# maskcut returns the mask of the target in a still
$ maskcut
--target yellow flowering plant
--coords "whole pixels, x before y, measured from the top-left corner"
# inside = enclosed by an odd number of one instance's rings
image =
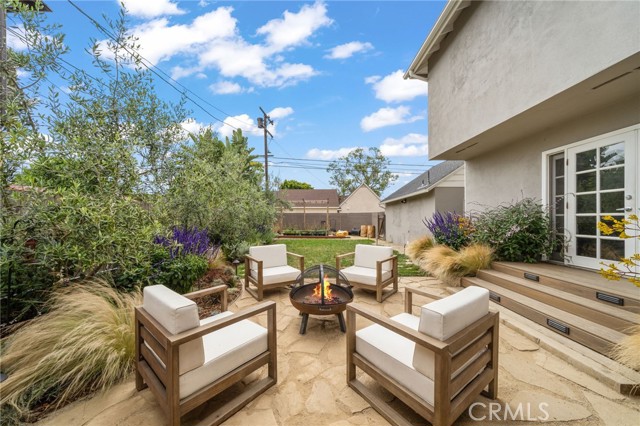
[[[636,286],[640,287],[640,253],[635,253],[630,257],[620,259],[620,263],[600,263],[607,268],[600,269],[601,275],[608,279],[617,281],[625,278]],[[619,238],[623,239],[634,238],[640,238],[640,224],[638,216],[633,214],[626,218],[619,220],[611,216],[604,216],[602,221],[598,222],[598,228],[603,235],[608,235],[617,234]]]

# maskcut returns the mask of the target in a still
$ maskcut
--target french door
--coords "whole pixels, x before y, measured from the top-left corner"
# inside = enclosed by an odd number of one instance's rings
[[[566,150],[566,172],[567,186],[565,219],[566,223],[566,234],[569,239],[567,263],[594,269],[601,269],[601,263],[615,263],[623,257],[628,257],[637,252],[638,238],[620,239],[617,234],[603,235],[597,227],[598,221],[609,222],[605,219],[608,215],[619,220],[634,214],[638,215],[638,195],[639,183],[638,166],[640,153],[638,149],[638,129],[592,141]]]

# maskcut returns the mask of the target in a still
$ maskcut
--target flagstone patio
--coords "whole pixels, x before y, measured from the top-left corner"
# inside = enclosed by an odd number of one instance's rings
[[[260,426],[281,425],[327,425],[338,426],[361,425],[386,425],[386,421],[346,384],[345,363],[345,336],[340,331],[335,317],[310,317],[306,335],[299,335],[300,315],[290,303],[286,289],[267,293],[266,299],[277,301],[278,355],[278,383],[231,418],[224,424]],[[506,326],[501,325],[498,402],[479,397],[471,415],[465,412],[455,424],[465,426],[491,423],[507,425],[523,423],[505,419],[504,409],[491,415],[489,403],[496,402],[515,411],[522,402],[521,418],[552,425],[629,426],[640,424],[640,398],[621,395]],[[38,425],[66,425],[109,426],[116,425],[149,426],[166,424],[163,412],[148,389],[141,392],[136,392],[133,378],[103,394],[70,405],[41,420]],[[355,302],[368,305],[372,310],[388,317],[403,312],[404,291],[399,292],[380,304],[370,295],[356,290]],[[410,286],[427,288],[434,294],[447,294],[436,280],[424,277],[400,279],[400,287]],[[245,292],[229,309],[234,311],[257,302]],[[426,423],[396,400],[397,405],[416,425]],[[184,419],[183,424],[198,425],[198,411]],[[416,298],[415,303],[426,303],[427,299]],[[393,400],[393,395],[385,394],[388,401]]]

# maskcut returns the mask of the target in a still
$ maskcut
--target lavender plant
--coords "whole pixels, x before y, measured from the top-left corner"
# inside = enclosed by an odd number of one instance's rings
[[[430,219],[424,217],[423,222],[433,236],[436,243],[445,245],[457,251],[471,242],[471,237],[473,230],[470,220],[454,212],[449,212],[443,213],[436,211]]]
[[[201,256],[205,254],[210,247],[211,243],[208,236],[208,232],[206,228],[201,230],[196,227],[191,228],[174,226],[171,237],[161,235],[157,235],[154,239],[154,243],[169,248],[169,259],[174,259],[179,256],[185,256],[191,254]]]

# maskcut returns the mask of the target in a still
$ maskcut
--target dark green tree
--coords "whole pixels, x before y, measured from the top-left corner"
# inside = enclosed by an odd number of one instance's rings
[[[313,186],[308,183],[295,180],[285,180],[280,184],[280,188],[281,190],[292,189],[314,189]]]
[[[361,185],[366,183],[378,196],[392,183],[398,178],[387,169],[390,163],[382,154],[378,148],[372,147],[367,154],[362,147],[352,151],[347,155],[330,163],[326,171],[331,175],[330,184],[335,185],[342,196],[348,195]]]

